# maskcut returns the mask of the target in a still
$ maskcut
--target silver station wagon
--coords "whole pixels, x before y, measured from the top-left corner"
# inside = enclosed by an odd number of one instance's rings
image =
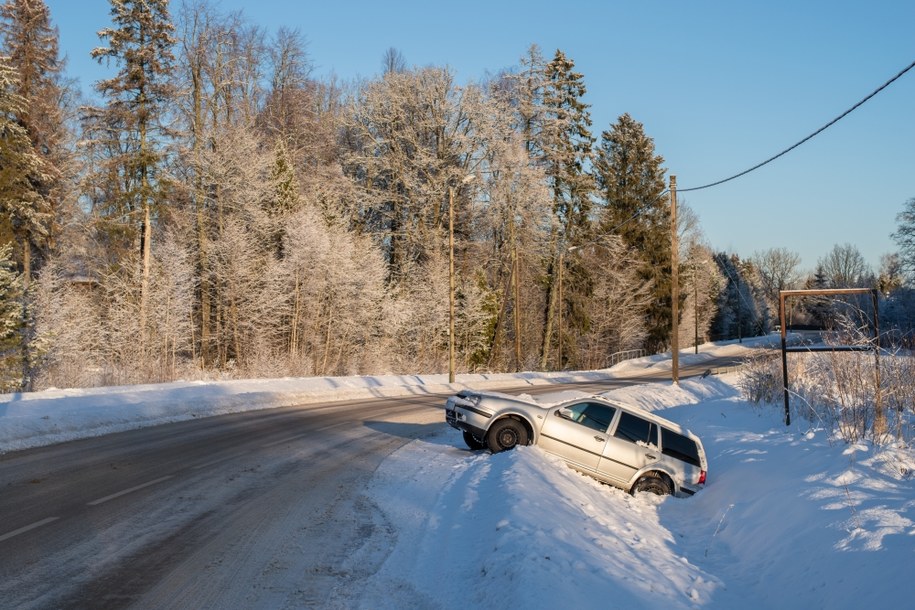
[[[495,453],[511,449],[518,445],[534,445],[561,458],[574,469],[631,493],[648,492],[659,494],[692,495],[705,484],[708,464],[700,438],[677,424],[641,409],[604,398],[573,391],[542,395],[538,398],[497,393],[463,390],[446,401],[446,422],[463,432],[464,441],[472,450],[487,449]]]

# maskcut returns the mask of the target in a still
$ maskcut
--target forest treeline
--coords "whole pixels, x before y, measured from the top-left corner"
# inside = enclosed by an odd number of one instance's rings
[[[536,45],[521,51],[518,63],[479,83],[458,84],[447,67],[411,67],[395,48],[379,59],[379,75],[352,84],[314,77],[304,36],[292,28],[269,33],[239,13],[227,13],[207,1],[112,0],[110,13],[98,15],[100,46],[90,52],[109,71],[87,103],[66,74],[53,18],[43,0],[6,0],[0,7],[0,209],[0,364],[4,391],[202,378],[444,372],[448,369],[450,280],[455,282],[455,347],[457,371],[506,371],[604,367],[618,351],[643,349],[650,353],[668,350],[671,321],[670,204],[665,166],[643,124],[627,113],[603,128],[591,125],[585,78],[561,49],[545,56]],[[880,285],[884,298],[905,298],[905,255],[890,255],[876,278],[853,245],[837,246],[807,279],[798,272],[799,256],[783,248],[762,252],[747,260],[713,250],[704,240],[696,216],[685,206],[679,213],[681,346],[770,332],[776,318],[778,289],[801,286]],[[800,318],[822,315],[811,306],[792,312]]]

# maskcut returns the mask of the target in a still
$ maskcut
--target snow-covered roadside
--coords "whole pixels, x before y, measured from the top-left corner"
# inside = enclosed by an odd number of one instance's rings
[[[459,374],[456,384],[448,384],[447,375],[398,375],[268,379],[206,382],[187,382],[79,389],[54,389],[25,394],[0,394],[0,453],[148,426],[243,411],[381,397],[452,393],[464,387],[483,389],[540,385],[574,381],[595,381],[651,369],[670,370],[669,357],[661,355],[625,362],[611,369],[597,371],[500,374]],[[704,345],[701,353],[682,356],[684,363],[700,363],[716,357],[736,354],[744,347],[731,343]]]
[[[443,423],[436,435],[409,443],[383,463],[366,492],[366,505],[377,506],[378,531],[397,532],[394,549],[369,545],[350,561],[384,562],[363,588],[338,590],[335,607],[392,608],[501,608],[512,605],[528,608],[806,608],[910,605],[904,579],[915,548],[915,455],[902,446],[877,450],[867,444],[846,445],[799,421],[786,430],[779,407],[761,408],[745,403],[735,387],[735,375],[684,381],[679,387],[666,383],[619,389],[611,394],[686,425],[702,437],[710,460],[709,485],[692,499],[633,497],[577,474],[532,446],[497,456],[465,450],[460,434]],[[605,372],[463,377],[449,387],[442,376],[264,380],[210,383],[186,383],[85,390],[60,390],[0,397],[0,451],[26,447],[170,421],[261,408],[378,396],[447,392],[466,385],[488,387],[549,383],[559,379],[591,380],[670,368],[669,360],[656,356],[626,363]],[[681,354],[684,364],[737,353],[743,345],[703,346],[700,355]]]
[[[701,434],[710,458],[710,481],[706,489],[690,499],[634,497],[579,475],[534,447],[497,455],[465,450],[459,434],[447,428],[432,439],[414,441],[389,458],[378,471],[368,494],[390,522],[398,524],[399,543],[352,607],[501,608],[617,607],[624,608],[809,608],[911,605],[904,578],[915,549],[915,485],[910,477],[915,465],[912,451],[900,447],[877,450],[867,444],[845,445],[800,422],[786,430],[778,408],[759,408],[742,401],[732,376],[614,390],[613,397],[656,410]]]

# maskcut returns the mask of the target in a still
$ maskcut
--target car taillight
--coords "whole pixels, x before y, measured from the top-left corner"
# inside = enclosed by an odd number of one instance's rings
[[[701,485],[706,483],[706,478],[707,474],[705,470],[701,470],[703,471],[700,471],[700,475],[699,479],[697,483]]]

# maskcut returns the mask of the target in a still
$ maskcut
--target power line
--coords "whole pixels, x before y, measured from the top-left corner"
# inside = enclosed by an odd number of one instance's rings
[[[746,170],[732,176],[706,185],[684,189],[678,189],[679,193],[700,190],[717,186],[748,174],[766,165],[793,150],[818,135],[861,106],[875,96],[910,70],[915,66],[915,61],[914,61],[893,77],[843,113],[800,141],[766,160]]]

